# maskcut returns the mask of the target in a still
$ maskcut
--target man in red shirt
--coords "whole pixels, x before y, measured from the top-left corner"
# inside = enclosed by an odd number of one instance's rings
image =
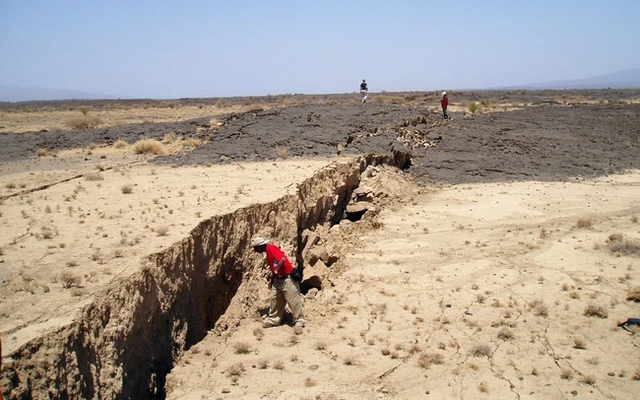
[[[284,312],[285,305],[288,304],[293,316],[293,320],[296,327],[304,327],[305,323],[304,314],[301,297],[299,283],[293,280],[289,275],[293,272],[294,268],[283,251],[277,246],[260,237],[256,237],[252,239],[251,244],[254,250],[259,253],[265,253],[266,257],[266,262],[270,270],[272,277],[270,284],[270,307],[269,314],[263,325],[266,328],[281,325]]]
[[[443,118],[445,119],[449,119],[449,117],[447,113],[448,101],[448,97],[446,91],[443,91],[442,94],[441,105],[443,112]]]

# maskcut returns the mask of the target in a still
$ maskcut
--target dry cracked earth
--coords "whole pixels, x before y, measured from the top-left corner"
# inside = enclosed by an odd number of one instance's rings
[[[0,119],[1,237],[0,331],[3,347],[1,391],[7,399],[74,398],[111,399],[295,399],[634,398],[640,381],[639,332],[633,325],[621,329],[617,323],[639,315],[639,254],[610,246],[619,237],[631,246],[638,240],[640,205],[640,90],[522,91],[451,93],[451,120],[441,120],[435,93],[378,94],[363,106],[354,95],[294,96],[242,99],[187,99],[167,103],[147,101],[2,104]],[[302,286],[308,323],[302,330],[285,325],[263,330],[260,322],[268,304],[265,270],[247,243],[257,233],[279,243],[306,273]],[[84,107],[83,114],[100,116],[102,124],[90,129],[69,129],[63,122]],[[136,142],[154,139],[160,150],[153,154],[136,151]]]

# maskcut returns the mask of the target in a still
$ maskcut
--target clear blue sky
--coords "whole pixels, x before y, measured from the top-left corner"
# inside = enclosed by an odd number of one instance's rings
[[[487,88],[555,80],[578,79],[640,67],[640,0],[390,0],[386,1],[326,0],[227,0],[0,0],[0,85],[32,86],[100,93],[123,97],[166,98],[236,96],[293,93],[348,93],[356,91],[362,78],[367,79],[371,92]]]

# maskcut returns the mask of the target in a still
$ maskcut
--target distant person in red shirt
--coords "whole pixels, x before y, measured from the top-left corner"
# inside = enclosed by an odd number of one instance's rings
[[[448,96],[445,90],[442,93],[441,103],[441,107],[443,111],[443,118],[445,119],[449,119],[449,117],[447,113],[448,102]]]
[[[294,268],[283,251],[277,246],[268,242],[267,240],[261,237],[256,237],[252,239],[251,244],[255,252],[266,254],[266,261],[271,273],[271,280],[269,286],[271,292],[270,297],[270,308],[268,316],[263,325],[266,328],[281,325],[286,303],[288,304],[293,316],[293,320],[296,327],[304,327],[305,323],[304,314],[300,291],[299,283],[292,279],[290,275],[293,272]]]

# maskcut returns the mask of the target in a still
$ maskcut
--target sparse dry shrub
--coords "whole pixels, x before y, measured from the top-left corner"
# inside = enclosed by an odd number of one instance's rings
[[[241,363],[236,363],[227,367],[225,371],[226,375],[229,377],[238,377],[242,375],[245,371],[245,366]]]
[[[121,190],[123,194],[129,194],[133,193],[133,186],[128,184],[121,186]]]
[[[593,225],[593,219],[590,217],[582,217],[580,218],[579,218],[576,224],[576,227],[580,229],[591,229]]]
[[[47,155],[48,153],[46,149],[40,148],[39,148],[36,153],[38,157],[43,157]]]
[[[251,345],[245,342],[238,342],[233,344],[234,349],[236,354],[246,354],[250,353],[251,349]]]
[[[305,387],[311,387],[316,386],[316,382],[312,379],[308,377],[304,380]]]
[[[470,354],[476,357],[485,357],[483,356],[489,357],[491,354],[491,347],[487,344],[479,344],[477,345],[476,345],[471,349]]]
[[[595,377],[592,375],[584,375],[580,380],[581,383],[593,386],[595,385],[596,381]]]
[[[279,370],[284,370],[285,368],[284,362],[281,360],[276,360],[274,363],[274,369]]]
[[[478,111],[479,107],[478,103],[476,102],[470,102],[467,107],[469,112],[473,114],[474,114]]]
[[[100,181],[104,179],[102,175],[98,172],[92,172],[84,175],[85,180],[90,181]]]
[[[592,303],[588,305],[587,305],[584,311],[584,315],[590,317],[595,317],[602,318],[604,319],[608,317],[608,313],[607,309],[603,306]]]
[[[133,152],[136,154],[151,154],[156,155],[164,153],[164,147],[162,143],[154,139],[146,139],[136,142],[133,146]]]
[[[264,369],[268,368],[269,364],[269,360],[267,359],[262,359],[258,361],[258,366],[260,369]]]
[[[253,334],[260,342],[264,336],[264,332],[263,328],[259,327],[253,330]]]
[[[636,369],[634,373],[631,377],[631,379],[636,381],[640,381],[640,367]]]
[[[79,110],[83,115],[88,115],[88,114],[92,109],[92,107],[90,106],[81,106],[80,105]]]
[[[566,380],[568,380],[572,379],[574,375],[572,370],[568,368],[563,368],[560,373],[560,378]]]
[[[327,346],[326,342],[322,341],[320,341],[316,343],[315,348],[316,350],[321,351],[325,350],[327,347]]]
[[[81,282],[81,278],[78,276],[74,274],[68,272],[64,272],[60,274],[59,279],[62,284],[62,287],[66,289],[69,288],[73,287],[77,287],[79,286]]]
[[[127,142],[126,142],[122,140],[119,140],[115,142],[113,146],[117,149],[122,149],[128,146]]]
[[[627,300],[636,302],[640,302],[640,287],[636,286],[628,289],[626,297]]]
[[[498,333],[497,337],[504,340],[509,340],[514,338],[514,334],[512,330],[506,327],[503,327]]]
[[[640,256],[640,240],[626,237],[619,233],[609,235],[607,241],[610,251],[624,255],[636,255]]]
[[[533,311],[535,315],[540,316],[547,317],[548,315],[548,308],[541,299],[537,299],[529,303],[529,308]]]
[[[483,393],[487,393],[489,392],[489,388],[487,384],[485,382],[481,382],[478,386],[478,390]]]
[[[583,338],[579,337],[575,337],[573,338],[574,346],[572,346],[576,349],[586,349],[586,342]]]
[[[89,129],[94,128],[105,123],[100,117],[93,115],[81,115],[83,116],[73,117],[68,119],[65,123],[68,127],[75,129]]]
[[[442,354],[438,353],[422,353],[418,359],[418,364],[421,368],[428,369],[432,364],[439,365],[444,363]]]
[[[356,364],[356,359],[352,356],[347,356],[343,359],[343,363],[348,366],[352,366]]]

